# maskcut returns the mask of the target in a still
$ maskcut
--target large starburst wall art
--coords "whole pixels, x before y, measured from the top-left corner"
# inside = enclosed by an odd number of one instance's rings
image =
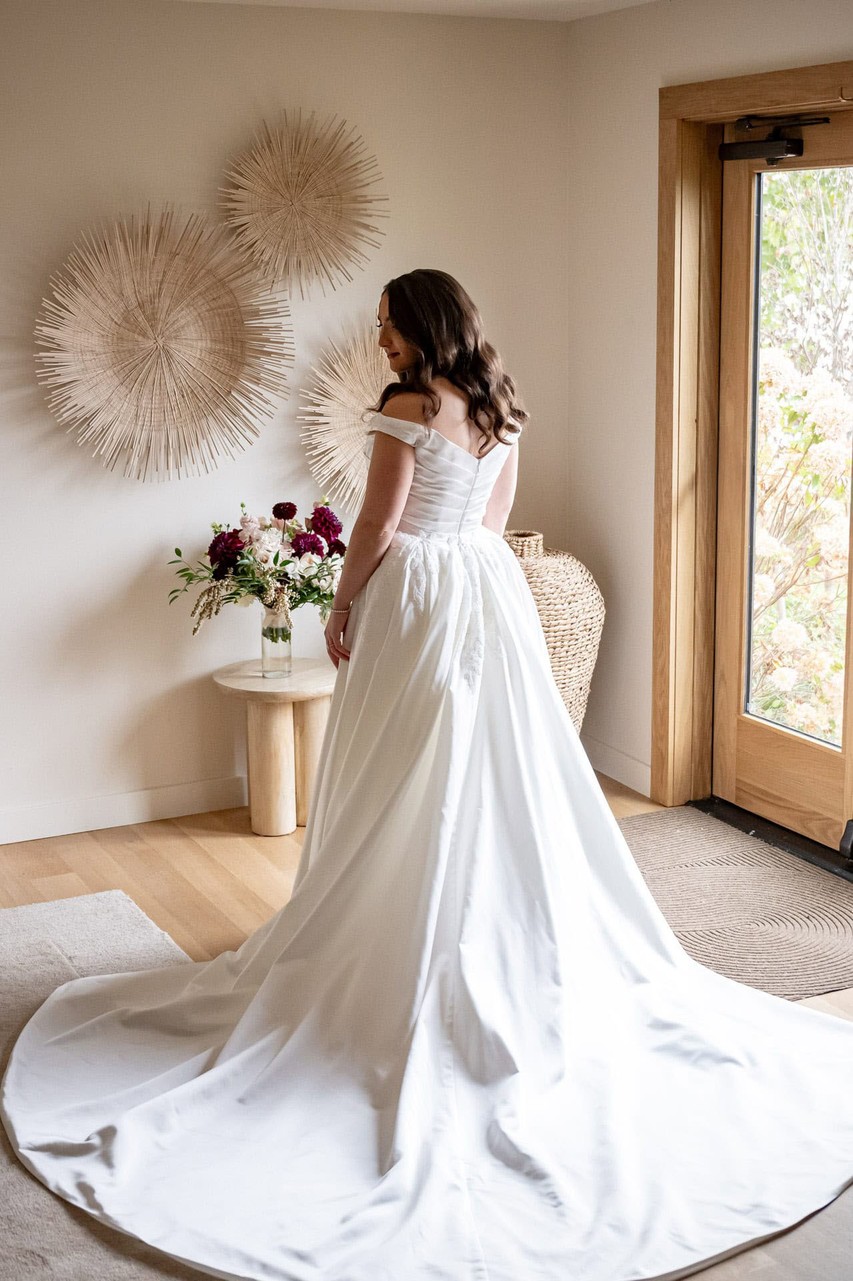
[[[355,129],[333,116],[322,125],[315,122],[315,112],[304,122],[300,108],[295,117],[283,110],[274,125],[263,121],[251,146],[234,160],[226,174],[227,186],[221,189],[224,216],[241,248],[254,257],[272,282],[292,292],[297,283],[303,299],[308,285],[318,280],[324,295],[327,280],[333,288],[343,281],[353,281],[347,265],[355,264],[361,269],[369,259],[362,246],[380,247],[376,235],[384,234],[374,222],[390,215],[377,207],[389,197],[368,190],[381,180],[376,161]]]
[[[307,403],[299,406],[304,412],[297,415],[297,420],[304,423],[300,433],[312,473],[321,491],[349,511],[356,512],[362,505],[369,463],[364,451],[366,442],[366,409],[377,401],[382,389],[389,382],[387,359],[377,344],[374,324],[368,323],[354,337],[340,346],[330,341],[328,351],[321,356],[319,368],[311,367],[316,376],[312,389],[299,388]]]
[[[266,280],[236,246],[226,228],[201,213],[180,214],[168,206],[159,213],[120,218],[84,235],[58,275],[51,278],[52,298],[45,298],[36,329],[38,379],[50,389],[49,406],[57,419],[111,471],[124,462],[124,476],[148,481],[211,471],[223,455],[230,457],[252,443],[276,406],[277,397],[290,395],[285,367],[295,359],[286,300],[270,297]]]

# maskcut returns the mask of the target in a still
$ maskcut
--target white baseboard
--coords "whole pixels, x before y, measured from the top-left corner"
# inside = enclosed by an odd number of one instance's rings
[[[650,797],[651,773],[649,765],[630,756],[616,748],[581,733],[581,742],[594,769],[621,783],[645,797]]]
[[[125,825],[192,814],[239,807],[249,803],[246,776],[198,781],[133,792],[73,799],[0,812],[0,845]],[[650,767],[619,750],[586,735],[581,735],[581,742],[594,769],[648,797],[650,789]]]
[[[134,792],[72,799],[0,812],[0,845],[69,834],[242,806],[247,804],[247,781],[243,775],[166,786]]]

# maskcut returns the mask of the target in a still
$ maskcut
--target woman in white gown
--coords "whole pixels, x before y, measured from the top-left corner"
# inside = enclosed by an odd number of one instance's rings
[[[400,380],[386,387],[369,427],[373,451],[365,500],[354,528],[326,640],[338,672],[292,899],[234,952],[152,971],[77,978],[59,987],[21,1029],[2,1082],[2,1118],[19,1159],[49,1188],[102,1221],[214,1276],[269,1281],[618,1281],[685,1276],[793,1225],[835,1198],[853,1179],[853,1024],[724,978],[688,957],[655,904],[603,795],[554,681],[535,604],[515,556],[501,536],[515,486],[518,429],[527,418],[464,290],[445,273],[422,270],[391,280],[379,300],[380,342]]]

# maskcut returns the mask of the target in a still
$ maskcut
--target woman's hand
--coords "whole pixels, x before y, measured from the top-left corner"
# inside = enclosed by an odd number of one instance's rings
[[[342,643],[343,634],[350,615],[349,608],[345,611],[336,611],[330,613],[324,632],[327,650],[330,658],[337,669],[341,658],[349,660],[350,652]]]

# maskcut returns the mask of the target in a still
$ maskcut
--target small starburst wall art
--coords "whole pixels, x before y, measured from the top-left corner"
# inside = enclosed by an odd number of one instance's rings
[[[389,198],[370,189],[382,180],[376,161],[355,128],[334,117],[318,124],[313,111],[305,121],[300,108],[295,115],[284,110],[273,124],[263,120],[251,145],[231,163],[221,192],[223,215],[240,247],[257,262],[273,284],[285,287],[291,295],[297,285],[303,299],[309,286],[318,281],[325,297],[326,282],[334,289],[340,282],[352,282],[351,264],[363,269],[369,258],[363,247],[379,248],[377,220],[390,215],[379,207]]]
[[[339,344],[330,340],[326,351],[321,355],[319,367],[312,367],[315,377],[312,388],[299,390],[305,401],[296,419],[304,424],[300,433],[312,473],[321,491],[330,496],[348,511],[357,512],[363,501],[369,463],[366,453],[368,408],[377,402],[382,389],[389,383],[387,360],[377,343],[374,324],[368,322],[351,338]]]

